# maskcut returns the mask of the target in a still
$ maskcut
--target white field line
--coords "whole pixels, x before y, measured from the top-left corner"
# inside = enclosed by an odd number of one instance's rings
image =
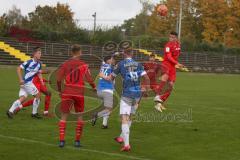
[[[68,149],[75,150],[89,152],[101,154],[109,156],[119,157],[122,158],[126,158],[136,160],[149,160],[151,159],[137,157],[133,156],[123,155],[124,154],[113,153],[102,151],[95,150],[82,148],[78,149],[75,148],[70,146],[66,146],[64,147]],[[54,147],[58,147],[57,145],[49,143],[39,141],[35,140],[22,138],[18,137],[7,136],[3,135],[0,134],[0,137],[3,138],[14,140],[26,142],[31,143],[41,144],[42,145]]]

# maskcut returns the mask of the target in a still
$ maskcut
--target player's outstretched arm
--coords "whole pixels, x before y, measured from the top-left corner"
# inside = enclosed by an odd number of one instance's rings
[[[62,90],[62,81],[63,81],[65,77],[65,72],[66,74],[64,65],[60,66],[62,67],[59,67],[56,73],[57,73],[56,76],[57,89],[60,94],[61,94]]]
[[[23,70],[20,66],[18,67],[17,68],[17,73],[19,80],[19,84],[21,85],[25,84],[24,83],[22,75],[22,70]]]
[[[186,67],[182,64],[178,63],[176,64],[176,68],[181,68],[179,69]]]
[[[44,74],[49,74],[51,72],[47,69],[39,71],[39,73]]]
[[[113,80],[117,77],[112,74],[111,73],[108,77],[111,81],[115,81]]]
[[[181,64],[173,58],[171,53],[169,52],[167,55],[168,60],[178,68],[182,68],[185,66]]]
[[[85,75],[87,82],[90,83],[88,84],[92,86],[91,87],[95,90],[96,90],[96,86],[93,79],[91,75],[91,73],[89,69],[88,68]]]
[[[178,61],[177,61],[173,58],[171,53],[169,53],[171,52],[167,53],[168,62],[169,60],[172,64],[177,65],[178,63]]]
[[[98,76],[101,78],[102,78],[108,81],[111,81],[111,77],[109,76],[105,76],[104,73],[100,72]]]

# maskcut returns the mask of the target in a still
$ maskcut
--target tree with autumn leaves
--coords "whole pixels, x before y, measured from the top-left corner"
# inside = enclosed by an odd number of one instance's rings
[[[159,16],[156,11],[156,5],[149,2],[149,0],[138,0],[142,5],[142,9],[140,13],[124,22],[121,26],[115,26],[112,28],[103,28],[99,27],[93,39],[91,38],[92,34],[88,31],[79,27],[74,18],[74,14],[68,4],[64,4],[58,3],[54,6],[44,5],[46,6],[37,6],[34,11],[30,12],[27,16],[22,16],[20,10],[14,7],[6,13],[0,16],[0,36],[6,36],[8,31],[11,26],[16,26],[25,29],[33,31],[33,37],[40,40],[62,41],[66,41],[70,42],[75,41],[82,43],[90,43],[100,45],[111,39],[121,41],[121,38],[127,38],[134,41],[136,46],[138,47],[154,49],[162,48],[166,41],[169,32],[176,29],[178,24],[179,14],[180,0],[162,0],[158,3],[162,3],[166,4],[169,10],[166,17]],[[182,32],[181,37],[182,46],[188,50],[196,50],[210,46],[221,48],[226,47],[240,47],[240,0],[183,0]],[[124,37],[122,32],[124,28],[125,32]]]
[[[195,41],[199,43],[202,42],[206,42],[210,44],[221,44],[225,46],[232,47],[240,47],[240,1],[238,0],[183,0],[183,6],[182,29],[182,35],[183,39],[188,39],[193,42]],[[161,17],[157,15],[156,8],[153,11],[149,21],[148,34],[156,36],[166,36],[170,30],[175,30],[178,18],[179,12],[180,0],[168,0],[164,2],[167,6],[169,10],[167,17]]]

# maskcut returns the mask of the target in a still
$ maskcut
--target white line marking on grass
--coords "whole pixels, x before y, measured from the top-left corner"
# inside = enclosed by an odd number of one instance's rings
[[[125,155],[116,153],[112,153],[108,152],[95,150],[82,148],[81,149],[77,149],[73,147],[69,146],[67,146],[63,148],[65,148],[79,151],[83,151],[96,153],[103,154],[108,156],[112,156],[126,158],[136,160],[152,160],[150,159],[142,158],[138,157]],[[22,138],[18,137],[7,136],[3,135],[0,134],[0,137],[14,140],[22,141],[30,143],[35,143],[44,145],[53,147],[57,148],[58,146],[54,144],[43,142],[35,140]]]

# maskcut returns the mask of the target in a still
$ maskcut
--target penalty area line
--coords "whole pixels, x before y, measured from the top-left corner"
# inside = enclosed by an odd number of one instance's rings
[[[89,152],[101,154],[109,156],[112,156],[126,158],[136,160],[150,160],[152,159],[143,158],[132,156],[125,155],[116,153],[111,153],[103,151],[88,149],[83,148],[79,149],[74,148],[76,147],[67,146],[65,147],[63,147],[68,149],[75,150]],[[35,143],[47,146],[55,147],[59,147],[57,145],[49,143],[39,141],[35,140],[22,138],[18,137],[9,136],[1,135],[0,133],[0,137],[9,139],[14,140],[26,142],[31,143]]]

